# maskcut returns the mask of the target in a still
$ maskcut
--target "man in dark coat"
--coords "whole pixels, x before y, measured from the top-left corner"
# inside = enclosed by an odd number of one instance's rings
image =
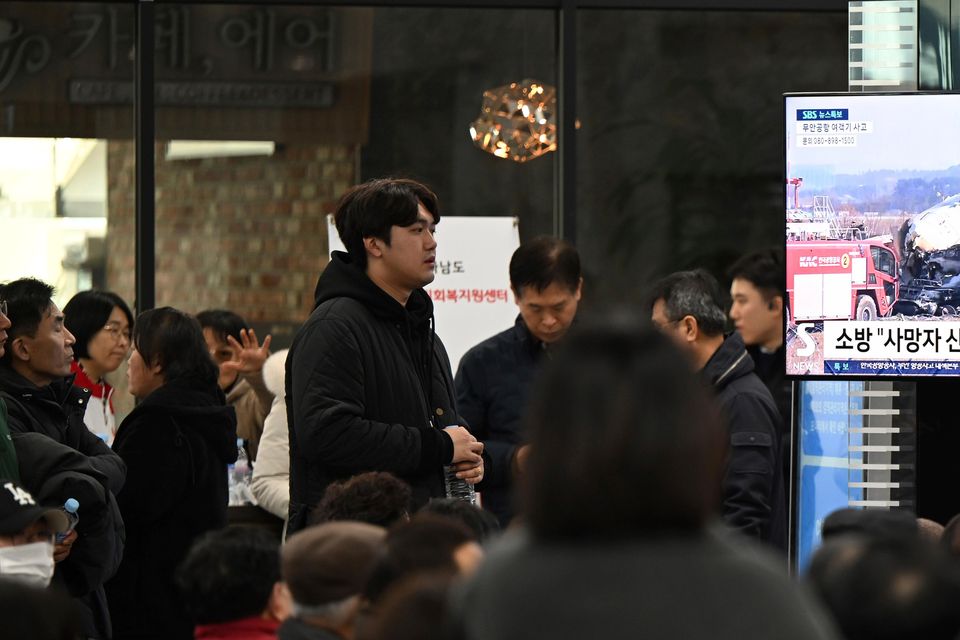
[[[367,471],[390,471],[412,486],[414,507],[445,494],[443,466],[454,464],[459,478],[473,484],[483,477],[482,446],[463,426],[457,411],[448,355],[433,328],[432,300],[422,287],[433,281],[437,244],[433,236],[440,217],[435,195],[423,185],[410,180],[380,179],[353,187],[340,199],[335,215],[336,228],[348,253],[335,252],[317,284],[315,310],[294,338],[286,363],[286,400],[290,440],[290,501],[289,534],[303,528],[329,483]]]
[[[507,526],[514,515],[512,493],[515,475],[520,472],[528,449],[521,428],[521,421],[532,381],[545,355],[565,337],[576,315],[581,294],[582,282],[579,255],[573,246],[557,238],[539,237],[519,247],[512,256],[509,267],[511,285],[520,313],[514,326],[485,340],[472,348],[461,359],[456,378],[458,407],[474,435],[484,444],[485,480],[476,487],[482,492],[482,506],[496,515],[502,526]]]
[[[11,434],[39,434],[75,451],[84,458],[79,465],[79,475],[89,472],[90,486],[101,485],[103,492],[118,492],[123,485],[126,474],[126,465],[105,443],[87,429],[83,420],[89,391],[73,386],[70,365],[72,361],[74,338],[64,325],[62,312],[52,300],[53,288],[37,279],[25,278],[0,286],[0,295],[7,303],[11,323],[0,366],[0,397],[7,406]],[[85,507],[81,504],[81,521],[76,530],[55,550],[59,562],[54,581],[62,581],[84,609],[86,636],[96,638],[109,638],[112,633],[101,582],[115,565],[116,552],[122,549],[122,528],[106,527],[115,538],[99,549],[86,546],[81,567],[80,559],[68,560],[71,544],[90,527],[99,529],[103,524],[83,517]],[[27,489],[53,503],[62,504],[70,496],[70,483],[49,483],[50,477],[28,479],[26,471],[36,472],[46,458],[45,451],[26,451],[42,441],[28,438],[21,442],[15,441],[18,458],[36,460],[29,469],[23,468],[20,475]],[[102,502],[105,506],[110,500],[103,495]],[[51,473],[61,470],[50,466]]]
[[[710,274],[702,270],[675,272],[655,284],[651,296],[651,319],[656,326],[675,341],[690,357],[695,369],[714,388],[729,429],[729,458],[723,485],[723,518],[727,524],[745,534],[766,542],[785,551],[787,544],[787,511],[780,451],[780,415],[770,393],[753,371],[753,363],[738,333],[723,334],[726,321],[719,285]]]
[[[786,365],[784,335],[784,315],[786,296],[784,277],[784,260],[782,248],[775,248],[753,252],[743,256],[730,267],[727,274],[731,279],[731,306],[729,315],[754,362],[755,372],[767,387],[774,399],[782,420],[781,444],[786,482],[784,487],[789,488],[792,403],[792,389],[790,381],[786,379]]]

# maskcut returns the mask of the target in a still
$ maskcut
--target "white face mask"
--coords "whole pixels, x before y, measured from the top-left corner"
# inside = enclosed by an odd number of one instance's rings
[[[54,573],[53,546],[50,542],[39,542],[30,544],[0,548],[0,576],[27,585],[40,588],[44,588],[48,586]]]

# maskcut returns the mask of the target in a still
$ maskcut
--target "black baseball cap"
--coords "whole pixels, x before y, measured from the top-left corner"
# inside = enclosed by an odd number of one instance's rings
[[[0,480],[0,534],[5,536],[16,535],[43,517],[49,525],[53,533],[61,533],[69,530],[69,522],[65,513],[59,508],[51,508],[38,505],[30,493],[12,481]]]

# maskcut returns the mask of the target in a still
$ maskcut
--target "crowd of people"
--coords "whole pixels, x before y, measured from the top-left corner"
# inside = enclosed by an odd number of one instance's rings
[[[730,268],[730,306],[715,276],[701,269],[676,272],[651,285],[641,309],[588,309],[579,255],[569,243],[545,236],[522,243],[509,262],[510,283],[520,312],[515,323],[470,349],[454,372],[434,325],[432,300],[423,289],[434,279],[440,206],[429,188],[412,180],[378,179],[355,186],[340,199],[334,219],[346,252],[335,252],[317,282],[314,309],[287,349],[276,353],[233,311],[213,309],[191,315],[166,306],[134,315],[120,296],[104,291],[81,291],[60,311],[51,286],[29,277],[0,285],[0,603],[5,639],[405,640],[617,637],[682,638],[960,638],[960,518],[941,526],[900,511],[841,510],[823,522],[823,545],[799,579],[787,572],[790,389],[784,378],[782,253],[772,250],[746,255]],[[228,525],[228,469],[241,453],[253,462],[252,492],[261,506],[284,521],[283,535],[252,525]],[[124,365],[136,407],[119,421],[106,376]],[[79,520],[62,507],[73,498]]]

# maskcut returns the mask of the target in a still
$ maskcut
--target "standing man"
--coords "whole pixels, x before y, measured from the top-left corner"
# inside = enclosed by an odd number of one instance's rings
[[[780,417],[770,393],[753,371],[754,365],[737,332],[724,336],[726,320],[719,285],[708,272],[699,270],[672,273],[654,285],[651,297],[651,321],[663,332],[674,340],[690,357],[693,367],[715,391],[729,430],[729,457],[724,477],[722,515],[727,524],[747,535],[769,543],[785,551],[787,544],[787,518],[780,450]]]
[[[784,277],[784,261],[782,249],[776,248],[747,254],[736,261],[730,268],[727,275],[732,279],[730,292],[732,303],[729,315],[746,346],[747,350],[754,362],[756,374],[765,384],[773,397],[781,416],[783,429],[782,439],[787,467],[792,409],[791,384],[785,377],[784,311],[786,296]]]
[[[55,550],[58,564],[54,582],[62,585],[80,605],[86,638],[110,638],[112,633],[102,584],[116,571],[123,548],[123,531],[114,496],[122,487],[126,477],[126,467],[121,458],[85,426],[84,416],[90,391],[73,385],[71,371],[74,337],[64,325],[64,315],[52,299],[53,287],[33,278],[24,278],[0,286],[0,298],[6,302],[10,324],[0,365],[0,398],[7,404],[9,425],[17,450],[22,485],[43,502],[61,504],[68,498],[75,497],[80,501],[81,522]]]
[[[582,287],[580,260],[576,249],[565,241],[550,237],[539,237],[520,246],[512,256],[509,267],[511,285],[520,313],[513,327],[481,342],[465,354],[460,363],[456,377],[458,407],[474,435],[484,443],[485,481],[478,487],[483,493],[482,505],[496,515],[503,527],[507,526],[514,514],[511,498],[513,479],[520,470],[527,451],[520,424],[531,382],[544,357],[567,333],[576,315]]]
[[[432,299],[422,288],[433,281],[437,242],[433,236],[440,218],[436,196],[425,186],[412,180],[376,179],[351,188],[342,196],[334,215],[336,227],[347,252],[334,252],[316,287],[314,312],[295,336],[286,363],[286,399],[290,440],[290,499],[289,534],[303,529],[328,484],[367,471],[390,471],[412,486],[415,509],[431,498],[445,495],[443,467],[454,464],[457,476],[472,484],[483,478],[482,445],[460,424],[448,355],[434,331]]]

